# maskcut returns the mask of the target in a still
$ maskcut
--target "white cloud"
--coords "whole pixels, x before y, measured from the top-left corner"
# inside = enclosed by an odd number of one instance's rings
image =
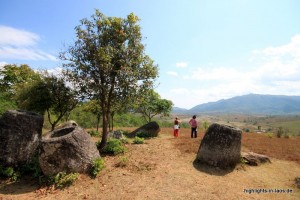
[[[176,67],[179,68],[185,68],[189,65],[185,62],[178,62],[177,64],[176,62]]]
[[[8,64],[9,63],[3,62],[0,61],[0,69],[4,66]]]
[[[175,97],[173,101],[176,106],[190,108],[201,103],[215,101],[241,95],[252,93],[263,94],[286,95],[300,95],[300,35],[297,35],[292,38],[288,44],[275,47],[265,47],[267,48],[252,51],[251,56],[251,62],[246,62],[242,64],[248,67],[239,66],[239,68],[231,67],[221,67],[203,66],[190,71],[182,77],[185,83],[181,88],[171,90],[169,95],[179,95],[180,99]]]
[[[168,71],[167,73],[168,75],[177,77],[178,75],[178,73],[173,71]]]
[[[0,25],[0,46],[7,46],[5,45],[14,46],[32,46],[36,44],[40,38],[39,36],[34,33],[28,32],[29,31],[20,30],[10,27]]]
[[[40,38],[37,34],[30,32],[13,28],[11,27],[4,26],[0,26],[0,58],[3,59],[8,59],[31,60],[47,60],[56,61],[57,59],[52,55],[41,50],[37,47]]]

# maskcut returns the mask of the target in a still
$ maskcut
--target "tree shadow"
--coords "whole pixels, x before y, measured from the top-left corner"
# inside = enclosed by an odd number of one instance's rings
[[[199,171],[212,175],[219,176],[224,176],[229,173],[230,173],[234,170],[234,166],[233,168],[222,169],[218,167],[216,167],[210,166],[204,163],[201,163],[199,160],[195,159],[193,163],[194,168],[198,170]]]
[[[35,180],[30,177],[25,177],[18,181],[12,181],[1,179],[0,182],[0,194],[8,194],[13,195],[29,193],[34,191],[40,188],[38,181]]]

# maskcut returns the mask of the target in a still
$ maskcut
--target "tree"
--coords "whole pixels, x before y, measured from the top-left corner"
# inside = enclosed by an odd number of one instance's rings
[[[7,94],[10,98],[16,94],[16,91],[22,89],[25,83],[26,84],[35,81],[40,80],[40,74],[31,69],[28,65],[24,64],[23,64],[19,66],[15,65],[5,65],[1,71],[0,69],[0,91],[3,95],[3,93]]]
[[[203,127],[205,131],[206,131],[209,126],[209,122],[206,121],[206,119],[203,123]]]
[[[19,107],[30,111],[34,111],[43,115],[47,111],[47,115],[50,125],[51,123],[51,130],[53,131],[55,127],[62,118],[69,115],[71,110],[73,110],[77,104],[78,101],[75,94],[71,88],[66,86],[66,84],[64,80],[60,78],[53,76],[45,76],[40,80],[36,81],[29,84],[21,91],[20,90],[17,96]]]
[[[137,113],[143,114],[142,115],[145,120],[145,121],[150,122],[154,116],[159,115],[165,116],[169,116],[170,113],[172,109],[173,104],[172,101],[165,99],[161,99],[160,95],[153,90],[151,90],[142,98],[141,98],[139,103],[137,104],[135,109]]]
[[[0,70],[0,114],[4,113],[6,110],[11,109],[16,109],[17,107],[15,96],[18,90],[22,90],[25,84],[27,84],[33,81],[39,80],[40,79],[40,75],[29,67],[29,66],[24,64],[19,66],[15,65],[11,65],[9,64],[4,66]]]
[[[104,147],[107,141],[108,125],[113,106],[119,100],[131,99],[134,100],[139,91],[145,91],[153,87],[154,81],[158,74],[158,68],[154,65],[154,61],[150,57],[145,54],[144,46],[141,42],[142,38],[140,27],[138,24],[139,18],[132,13],[127,16],[127,18],[107,17],[97,10],[89,19],[82,19],[79,26],[76,27],[76,35],[77,39],[74,45],[69,47],[66,51],[61,53],[60,58],[64,61],[65,74],[69,81],[73,83],[75,88],[86,98],[99,101],[102,113],[102,126],[103,132],[101,142],[99,146],[100,151]]]
[[[100,103],[95,100],[90,100],[92,101],[88,101],[84,106],[83,111],[87,111],[92,113],[92,114],[96,116],[97,120],[96,128],[97,132],[99,129],[100,119],[102,114],[101,110]]]

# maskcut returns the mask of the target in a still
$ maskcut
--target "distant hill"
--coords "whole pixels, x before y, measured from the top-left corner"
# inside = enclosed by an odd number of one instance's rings
[[[186,109],[174,108],[172,112],[177,114],[206,113],[233,113],[256,114],[279,115],[296,114],[300,114],[300,96],[270,95],[249,94],[247,95],[239,96],[224,100],[224,99],[214,102],[207,103],[198,105],[188,110]]]

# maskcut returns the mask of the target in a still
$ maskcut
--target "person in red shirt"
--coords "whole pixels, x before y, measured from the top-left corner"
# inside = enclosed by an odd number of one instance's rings
[[[179,123],[180,123],[178,118],[176,116],[174,123],[174,137],[176,137],[176,139],[179,135]]]
[[[196,115],[194,115],[190,121],[189,122],[189,123],[191,127],[191,138],[193,138],[193,137],[197,138],[197,124]]]

